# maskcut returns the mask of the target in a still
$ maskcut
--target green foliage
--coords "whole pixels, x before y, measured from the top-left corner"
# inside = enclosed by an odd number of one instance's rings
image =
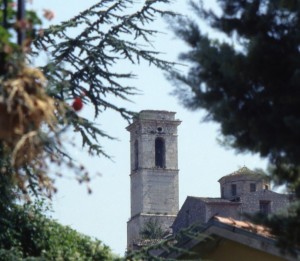
[[[148,240],[146,246],[138,250],[127,253],[126,260],[145,260],[160,261],[164,260],[166,261],[177,260],[178,257],[188,256],[190,258],[185,260],[195,260],[197,253],[185,248],[183,244],[190,240],[195,240],[199,241],[208,240],[216,240],[202,233],[203,225],[198,223],[194,223],[190,227],[183,229],[178,233],[174,235],[174,234],[164,238],[160,237],[160,240]],[[144,228],[149,227],[153,230],[153,227],[156,227],[156,231],[159,225],[154,223],[156,221],[147,222],[151,225]]]
[[[40,260],[62,260],[66,261],[79,260],[117,260],[117,257],[113,255],[108,247],[104,245],[99,241],[83,235],[68,227],[60,225],[55,221],[48,218],[42,214],[48,211],[44,206],[46,204],[42,201],[34,204],[26,204],[22,206],[15,205],[10,208],[9,215],[5,216],[2,213],[0,221],[0,261],[15,260]]]
[[[198,16],[213,30],[220,33],[217,40],[202,32],[196,22],[182,18],[177,20],[174,30],[189,46],[190,50],[179,57],[192,65],[187,75],[174,73],[170,77],[178,84],[177,93],[186,106],[191,109],[205,109],[207,113],[206,120],[211,120],[220,123],[222,133],[226,143],[241,152],[248,152],[259,153],[262,157],[266,157],[273,166],[273,177],[278,184],[286,184],[296,192],[296,197],[300,198],[300,134],[299,130],[300,124],[300,90],[299,86],[300,78],[300,1],[289,0],[285,1],[277,0],[253,0],[249,1],[239,0],[218,0],[219,5],[222,11],[219,15],[211,11],[206,10],[203,5],[192,1],[192,5]],[[300,235],[297,230],[290,229],[290,233],[283,233],[290,238],[287,242],[299,244]]]
[[[131,0],[118,1],[108,0],[103,0],[67,21],[51,27],[35,40],[34,44],[38,53],[45,52],[51,57],[51,62],[42,68],[49,82],[48,92],[57,99],[67,101],[80,97],[84,93],[83,102],[93,106],[96,118],[103,112],[108,109],[115,111],[128,121],[134,113],[120,106],[116,100],[129,101],[131,96],[138,92],[135,87],[123,83],[137,76],[133,73],[122,70],[116,66],[124,62],[138,65],[142,60],[164,70],[171,70],[173,63],[158,59],[159,52],[152,50],[151,38],[159,32],[148,28],[157,15],[174,14],[170,12],[164,11],[155,7],[158,3],[166,3],[170,1],[164,0],[146,1],[143,5]],[[68,123],[81,133],[83,146],[87,146],[91,153],[107,156],[98,142],[101,137],[112,138],[86,119],[82,119],[74,113],[70,112],[67,117]],[[76,28],[76,32],[72,29]]]
[[[145,224],[141,230],[141,232],[140,233],[143,239],[162,239],[166,236],[168,235],[168,231],[164,231],[159,222],[157,219],[149,219],[149,221],[145,223]]]
[[[13,0],[7,0],[5,1],[1,0],[0,3],[1,10],[0,11],[0,18],[1,24],[0,28],[1,34],[0,43],[1,51],[2,53],[3,44],[7,44],[12,42],[12,40],[10,38],[14,36],[6,30],[9,29],[11,29],[13,26],[16,19],[16,11],[12,8]],[[2,36],[6,35],[5,36],[5,37]]]
[[[263,222],[268,226],[272,228],[272,232],[276,235],[278,235],[278,245],[283,252],[287,252],[293,255],[299,259],[299,247],[295,246],[295,242],[299,241],[298,237],[300,233],[300,218],[299,220],[300,212],[300,208],[299,201],[294,201],[296,202],[292,202],[287,210],[282,212],[275,215],[268,216],[268,218],[261,214],[256,215],[251,217],[253,221],[259,224]]]
[[[213,28],[222,32],[233,38],[233,44],[213,40],[202,34],[196,24],[191,21],[186,20],[174,30],[191,46],[191,51],[181,55],[181,58],[194,64],[187,75],[176,75],[177,80],[190,88],[178,90],[188,108],[205,108],[208,112],[207,119],[220,122],[222,132],[234,148],[243,151],[259,152],[263,157],[269,157],[271,163],[275,164],[281,171],[282,181],[297,182],[298,178],[298,170],[296,166],[300,163],[298,144],[300,139],[298,129],[300,123],[297,105],[299,101],[298,75],[299,65],[299,52],[298,48],[300,33],[298,27],[299,19],[298,4],[292,8],[288,8],[279,1],[219,1],[224,12],[221,18],[200,8],[201,17],[207,19]]]
[[[112,0],[103,0],[67,21],[36,33],[41,20],[36,12],[27,10],[25,19],[19,22],[16,18],[16,11],[11,5],[13,1],[9,0],[7,8],[3,7],[0,14],[4,22],[3,33],[0,29],[2,48],[0,52],[0,94],[4,100],[3,104],[8,105],[7,98],[11,95],[3,95],[4,87],[8,85],[5,80],[25,81],[22,71],[25,62],[24,53],[29,62],[35,60],[37,56],[45,54],[49,58],[47,63],[42,65],[40,74],[47,80],[45,86],[46,94],[55,102],[55,128],[47,126],[28,130],[21,134],[16,134],[18,142],[31,131],[36,131],[35,141],[30,140],[30,144],[38,144],[35,151],[39,157],[32,157],[31,161],[12,170],[11,174],[16,176],[23,191],[32,191],[36,193],[45,192],[50,196],[55,190],[52,180],[59,176],[63,175],[60,171],[63,166],[71,168],[79,182],[86,182],[90,180],[87,172],[81,164],[74,161],[62,145],[60,138],[62,133],[70,129],[78,134],[82,141],[82,146],[92,155],[110,157],[105,151],[101,144],[103,138],[114,139],[110,134],[99,128],[95,121],[79,116],[72,103],[77,99],[82,100],[84,106],[93,106],[96,119],[106,110],[113,110],[126,120],[130,119],[134,113],[121,106],[121,101],[130,101],[130,97],[137,93],[137,88],[127,83],[137,75],[127,70],[128,66],[122,71],[120,65],[129,64],[138,65],[141,60],[164,70],[170,71],[173,63],[159,59],[159,52],[153,50],[152,38],[159,32],[148,27],[159,16],[175,14],[164,10],[162,4],[167,4],[170,0],[156,0],[139,3],[131,0],[116,1]],[[15,45],[13,36],[18,31],[27,29],[26,38],[21,48]],[[59,166],[57,174],[49,173],[48,162]],[[26,114],[27,107],[21,102],[16,103],[24,109],[20,110]],[[15,146],[10,142],[10,151],[5,152],[11,155]],[[46,109],[41,115],[46,115],[45,111],[52,111]],[[5,1],[1,1],[2,6]],[[22,57],[19,52],[23,52]]]
[[[101,138],[113,138],[98,127],[92,121],[79,116],[71,105],[75,98],[81,98],[86,106],[93,106],[96,118],[108,108],[120,114],[124,119],[129,120],[134,113],[119,105],[121,100],[130,101],[130,96],[138,92],[135,87],[123,83],[137,76],[132,73],[120,70],[117,65],[126,62],[138,65],[142,60],[166,71],[171,70],[173,64],[159,58],[159,52],[153,51],[152,38],[159,31],[149,29],[149,24],[154,21],[157,15],[172,15],[174,13],[162,10],[162,5],[155,7],[159,4],[167,4],[170,0],[151,0],[139,4],[131,0],[116,1],[112,0],[101,0],[93,6],[67,21],[52,27],[37,35],[37,26],[41,24],[39,16],[34,11],[27,11],[25,19],[21,21],[16,20],[16,11],[12,6],[13,0],[0,1],[0,18],[3,23],[0,30],[0,102],[3,108],[1,113],[9,118],[13,113],[6,109],[15,102],[24,114],[22,119],[27,119],[28,104],[14,98],[17,92],[27,98],[35,98],[33,94],[37,93],[32,83],[44,85],[40,89],[45,87],[46,95],[54,99],[57,126],[53,127],[40,123],[35,128],[37,143],[31,140],[26,144],[37,149],[36,157],[19,167],[11,164],[15,144],[19,145],[23,138],[33,131],[29,127],[22,133],[12,133],[18,142],[8,141],[1,137],[0,148],[0,260],[111,260],[115,259],[110,250],[99,242],[82,235],[43,216],[44,210],[41,205],[16,205],[15,202],[20,199],[20,189],[28,195],[31,191],[36,195],[45,192],[51,193],[56,190],[52,185],[54,177],[46,167],[48,162],[56,163],[61,170],[63,162],[75,169],[79,181],[88,181],[89,177],[82,165],[77,166],[61,145],[60,134],[70,127],[82,137],[82,146],[87,148],[91,154],[108,157],[101,145]],[[47,54],[50,62],[41,67],[43,73],[36,68],[31,68],[30,59],[43,52]],[[26,29],[26,37],[21,46],[15,44],[15,34]],[[29,155],[28,147],[24,146],[24,157]],[[23,68],[28,69],[31,73],[25,74]],[[40,115],[47,114],[45,109]],[[52,129],[51,135],[46,131]],[[15,84],[7,84],[8,80]],[[5,92],[5,86],[10,92]],[[33,77],[34,73],[40,76]],[[14,85],[21,88],[10,87]]]
[[[12,0],[0,0],[0,19],[1,23],[0,28],[0,48],[1,60],[3,64],[9,62],[9,56],[18,52],[26,46],[19,46],[15,43],[16,41],[16,32],[21,29],[26,29],[27,33],[26,40],[28,41],[23,45],[28,45],[33,37],[34,38],[38,26],[42,25],[42,21],[36,12],[28,9],[25,13],[25,16],[22,21],[17,21],[17,9],[13,6],[17,5],[16,1]],[[3,76],[3,74],[7,73],[7,68],[4,70],[0,70],[0,76]],[[1,65],[4,66],[4,64]]]

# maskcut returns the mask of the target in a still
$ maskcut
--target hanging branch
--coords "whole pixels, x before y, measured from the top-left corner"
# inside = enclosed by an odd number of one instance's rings
[[[137,3],[131,0],[103,0],[71,19],[56,26],[52,26],[34,40],[35,52],[39,54],[44,51],[49,55],[51,62],[40,68],[35,68],[23,59],[32,48],[32,37],[41,21],[34,12],[27,11],[25,20],[25,0],[18,0],[18,6],[17,13],[10,5],[5,19],[9,25],[2,45],[3,59],[5,67],[1,68],[0,92],[0,139],[4,142],[8,164],[12,167],[8,175],[12,178],[13,184],[24,193],[31,191],[35,193],[44,192],[50,197],[55,190],[53,174],[49,174],[48,162],[56,164],[59,168],[57,175],[61,175],[62,165],[70,167],[75,174],[76,179],[80,182],[86,182],[90,180],[87,172],[81,164],[75,163],[63,147],[60,138],[68,126],[72,126],[74,131],[79,133],[82,138],[82,146],[87,148],[90,154],[109,157],[101,145],[100,138],[113,139],[110,135],[101,130],[93,122],[78,115],[77,111],[81,109],[84,104],[93,106],[96,118],[106,109],[112,110],[128,121],[134,113],[120,105],[121,100],[129,101],[131,96],[137,93],[137,89],[133,86],[124,84],[124,80],[132,79],[135,75],[126,68],[123,72],[116,66],[125,61],[137,65],[143,61],[167,71],[172,69],[174,63],[160,59],[159,52],[155,51],[151,41],[152,37],[158,34],[157,30],[149,29],[149,24],[155,20],[157,15],[175,14],[155,8],[156,4],[170,2],[166,0],[157,0],[147,1],[138,8]],[[15,43],[13,30],[17,30],[18,47]],[[74,102],[70,106],[69,101]]]
[[[58,25],[52,26],[41,35],[34,42],[37,52],[46,51],[51,58],[51,63],[47,64],[43,69],[50,84],[49,93],[53,94],[59,100],[82,98],[84,103],[93,105],[96,118],[106,109],[114,110],[128,121],[134,113],[121,107],[116,103],[111,101],[111,97],[129,101],[131,96],[137,93],[137,88],[123,84],[125,79],[131,79],[136,76],[131,72],[122,72],[114,66],[123,61],[138,65],[142,60],[163,70],[169,71],[174,68],[174,63],[163,60],[159,58],[160,53],[154,50],[150,39],[160,31],[149,29],[149,24],[153,22],[158,15],[176,15],[172,12],[156,9],[155,4],[169,3],[169,0],[160,0],[146,1],[139,10],[132,13],[129,11],[138,4],[131,0],[103,0],[73,18]],[[86,126],[82,125],[84,121],[79,121],[70,114],[69,121],[73,126],[82,130],[83,143],[95,148],[96,140],[98,135],[102,136],[102,131],[93,136],[86,132]],[[79,32],[74,36],[73,27]],[[95,151],[97,155],[101,151]]]

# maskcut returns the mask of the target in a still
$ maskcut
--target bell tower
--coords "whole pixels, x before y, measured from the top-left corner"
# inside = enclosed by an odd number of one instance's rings
[[[131,168],[130,172],[131,188],[131,216],[127,226],[127,246],[128,250],[135,249],[135,245],[141,238],[140,233],[146,223],[153,219],[164,231],[169,231],[172,224],[177,214],[179,206],[178,185],[178,162],[177,139],[177,127],[181,122],[175,119],[175,112],[146,110],[142,110],[133,120],[133,123],[126,128],[130,133],[130,150]]]

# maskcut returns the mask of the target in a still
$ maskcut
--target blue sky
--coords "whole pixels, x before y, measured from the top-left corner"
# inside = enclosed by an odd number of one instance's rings
[[[87,167],[91,173],[101,173],[101,177],[93,178],[91,185],[93,193],[89,195],[84,185],[80,185],[72,179],[63,178],[56,181],[58,191],[53,200],[53,211],[52,216],[60,222],[88,235],[98,238],[113,249],[116,253],[124,254],[126,246],[126,223],[130,216],[129,144],[129,133],[125,130],[127,123],[118,114],[107,111],[94,121],[111,135],[117,137],[119,141],[111,141],[105,140],[101,141],[107,153],[113,156],[113,161],[102,158],[91,158],[79,147],[70,147],[73,155]],[[265,167],[267,163],[254,155],[238,155],[232,150],[227,150],[219,145],[216,139],[219,137],[218,124],[204,123],[201,120],[204,115],[202,111],[191,112],[182,107],[177,98],[169,94],[175,89],[171,83],[166,80],[162,71],[142,63],[139,67],[134,67],[134,71],[139,77],[132,83],[142,91],[142,95],[133,97],[133,103],[124,104],[132,110],[137,111],[148,109],[173,111],[177,112],[176,117],[183,122],[179,127],[179,182],[180,206],[187,196],[196,196],[219,197],[219,185],[217,181],[222,176],[230,173],[245,165],[250,168]],[[52,9],[56,15],[52,23],[66,20],[81,11],[97,2],[96,0],[54,0],[48,1],[34,0],[32,5],[27,6],[41,13],[43,8]],[[159,19],[153,24],[154,28],[164,32],[154,39],[155,50],[164,53],[162,57],[171,60],[175,60],[180,51],[184,51],[188,48],[173,36],[163,21]],[[172,10],[190,15],[186,1],[179,0],[170,7]],[[84,108],[81,115],[91,115],[89,108]],[[214,0],[205,1],[214,8]],[[65,174],[72,177],[70,170],[66,169]],[[66,142],[72,138],[72,133],[66,137]]]

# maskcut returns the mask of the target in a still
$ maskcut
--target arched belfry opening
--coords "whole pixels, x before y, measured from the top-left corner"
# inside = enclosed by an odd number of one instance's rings
[[[159,168],[165,168],[165,140],[163,138],[159,137],[155,139],[155,166]]]
[[[134,147],[134,169],[137,170],[139,166],[139,153],[138,144],[138,140],[135,140]]]

